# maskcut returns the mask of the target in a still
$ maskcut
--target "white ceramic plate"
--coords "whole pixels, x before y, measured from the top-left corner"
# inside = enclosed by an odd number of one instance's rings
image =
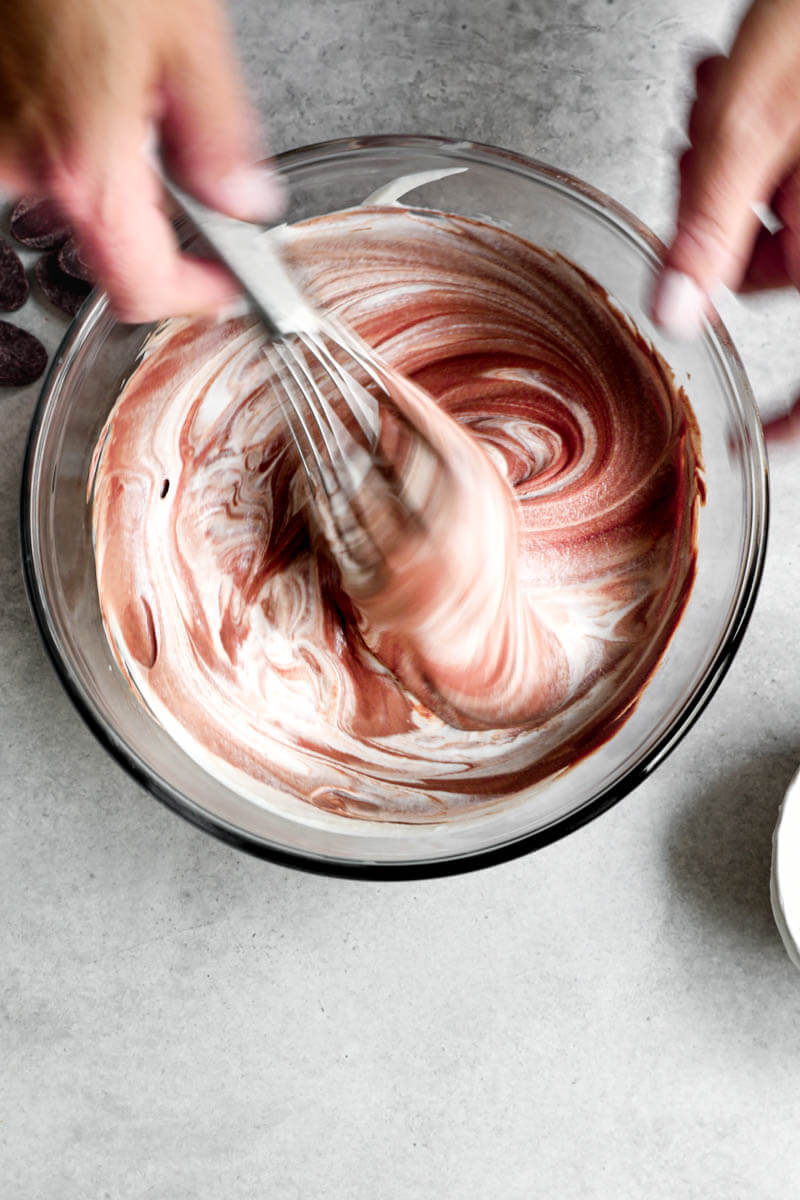
[[[774,918],[787,952],[794,965],[800,968],[800,772],[798,770],[787,789],[773,837],[773,844],[770,895]]]

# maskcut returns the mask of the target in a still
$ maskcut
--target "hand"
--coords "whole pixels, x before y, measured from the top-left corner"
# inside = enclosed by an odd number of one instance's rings
[[[789,285],[800,287],[800,0],[756,0],[743,20],[729,57],[717,56],[701,61],[696,72],[696,98],[689,120],[690,147],[680,161],[680,194],[676,232],[653,297],[653,316],[672,336],[691,337],[697,333],[710,297],[719,283],[740,291]],[[752,208],[757,203],[771,206],[784,226],[775,234],[764,229]]]
[[[259,153],[256,123],[246,100],[225,20],[216,0],[3,0],[3,34],[0,40],[0,187],[52,196],[77,234],[83,255],[122,319],[141,321],[218,306],[235,293],[235,284],[220,265],[180,254],[163,204],[160,184],[145,149],[154,129],[159,150],[175,178],[207,204],[244,219],[270,221],[281,212],[281,190],[270,170],[252,165]]]

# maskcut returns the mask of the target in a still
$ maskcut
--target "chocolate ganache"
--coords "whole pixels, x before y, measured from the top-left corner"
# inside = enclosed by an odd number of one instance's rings
[[[362,597],[346,587],[314,520],[307,481],[281,415],[258,324],[251,315],[170,320],[154,331],[110,415],[97,446],[93,477],[93,518],[99,599],[110,643],[133,688],[168,732],[210,771],[254,799],[273,805],[278,797],[361,819],[430,822],[498,803],[576,762],[621,727],[655,669],[683,610],[695,572],[697,507],[703,496],[699,435],[687,398],[660,357],[613,306],[600,286],[571,264],[502,230],[461,217],[389,206],[354,209],[287,228],[283,250],[315,303],[353,328],[386,362],[399,405],[425,430],[448,464],[451,489],[434,515],[427,543],[400,545],[383,593]]]

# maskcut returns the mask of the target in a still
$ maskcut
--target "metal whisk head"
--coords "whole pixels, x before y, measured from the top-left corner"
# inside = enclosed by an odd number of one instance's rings
[[[232,272],[255,307],[268,335],[264,352],[274,377],[275,387],[309,482],[319,522],[351,595],[368,595],[383,585],[387,558],[396,539],[423,527],[426,502],[442,478],[443,464],[437,451],[397,408],[386,385],[387,374],[370,355],[370,349],[340,324],[316,312],[293,279],[272,233],[209,209],[162,173],[163,186],[209,247]]]
[[[395,540],[423,529],[425,500],[434,484],[441,465],[437,453],[398,410],[375,366],[344,328],[326,319],[315,332],[300,332],[290,338],[279,337],[266,344],[264,352],[274,377],[275,389],[307,477],[320,527],[352,595],[368,595],[385,583],[385,564]]]

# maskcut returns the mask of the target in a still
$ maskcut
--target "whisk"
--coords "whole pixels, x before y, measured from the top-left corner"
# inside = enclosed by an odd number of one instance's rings
[[[267,334],[264,352],[281,406],[310,486],[315,511],[324,536],[351,595],[367,595],[384,585],[386,557],[395,539],[423,526],[426,503],[444,467],[438,452],[399,410],[391,394],[392,374],[357,335],[334,317],[318,312],[305,297],[287,269],[272,238],[257,226],[214,212],[165,178],[164,185],[181,211],[239,282],[264,324]]]

